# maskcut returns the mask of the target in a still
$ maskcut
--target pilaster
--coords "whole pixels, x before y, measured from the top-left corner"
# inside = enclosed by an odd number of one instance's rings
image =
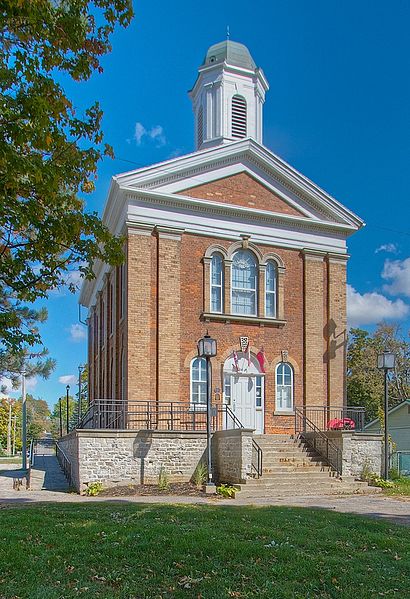
[[[304,402],[306,406],[317,406],[326,405],[326,399],[324,389],[324,357],[323,353],[324,327],[324,316],[323,312],[324,292],[324,253],[304,251],[304,368]]]

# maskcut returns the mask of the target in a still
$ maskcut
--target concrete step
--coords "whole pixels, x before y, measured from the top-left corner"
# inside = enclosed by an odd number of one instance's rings
[[[278,475],[296,473],[301,473],[330,472],[333,470],[328,466],[323,466],[322,464],[314,462],[316,463],[299,464],[293,465],[263,465],[263,476],[266,474],[274,474]]]

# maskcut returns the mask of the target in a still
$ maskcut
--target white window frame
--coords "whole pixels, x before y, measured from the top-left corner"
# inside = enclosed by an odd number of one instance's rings
[[[287,362],[280,362],[276,365],[275,372],[275,413],[286,413],[290,414],[294,413],[294,371],[292,365]],[[290,388],[291,406],[289,407],[279,407],[278,403],[279,399],[279,387],[281,388],[285,387]],[[278,369],[282,366],[289,368],[290,372],[290,384],[288,385],[283,384],[278,385]],[[284,372],[282,375],[282,380],[284,380]]]
[[[210,272],[210,312],[222,314],[224,309],[224,260],[222,255],[218,252],[214,252],[211,257]],[[213,261],[214,257],[218,257],[221,262],[221,269],[220,284],[213,284]],[[213,296],[212,292],[214,288],[218,289],[220,294],[220,310],[214,310],[213,307],[213,301],[212,303]]]
[[[273,260],[269,260],[266,262],[265,277],[265,316],[268,318],[277,318],[277,290],[278,272],[277,263]],[[274,289],[269,291],[268,286],[268,268],[273,266],[274,272]],[[273,314],[268,314],[268,296],[273,296],[273,304],[274,310]]]
[[[241,250],[236,251],[232,258],[231,275],[231,314],[234,314],[242,316],[257,316],[258,312],[258,275],[259,271],[258,266],[258,261],[255,256],[253,252],[249,250],[239,249]],[[253,258],[255,266],[256,271],[255,276],[255,288],[246,288],[234,287],[234,267],[235,257],[240,253],[247,253]],[[233,301],[235,291],[251,293],[252,292],[254,293],[255,301],[255,309],[253,313],[249,313],[239,312],[234,310],[234,299]]]
[[[190,369],[190,402],[191,406],[195,406],[196,408],[201,407],[202,409],[206,409],[207,403],[207,363],[205,358],[200,357],[196,357],[191,360]],[[193,384],[195,383],[204,384],[205,391],[204,396],[204,401],[194,401],[193,394]],[[199,370],[200,376],[197,380],[193,378],[193,366],[196,361],[199,361],[200,365]],[[199,396],[201,400],[202,392],[201,392]],[[203,373],[204,378],[200,377]]]

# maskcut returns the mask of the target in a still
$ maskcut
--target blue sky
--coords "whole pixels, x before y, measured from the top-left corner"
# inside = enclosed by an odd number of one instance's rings
[[[255,61],[264,71],[270,84],[264,109],[264,144],[363,218],[368,226],[349,240],[350,259],[348,273],[351,324],[371,327],[382,319],[400,323],[406,336],[410,327],[410,111],[410,3],[406,0],[317,1],[295,0],[291,2],[262,0],[251,3],[239,0],[208,4],[179,0],[169,3],[144,0],[135,3],[136,16],[130,28],[116,32],[112,39],[113,51],[103,60],[104,72],[84,84],[67,83],[66,90],[80,111],[98,98],[105,114],[103,124],[107,142],[114,147],[116,158],[101,164],[95,193],[87,199],[89,210],[102,211],[111,175],[193,151],[193,115],[187,92],[195,81],[197,70],[209,46],[224,39],[229,24],[232,40],[247,44]],[[65,390],[66,377],[76,377],[78,364],[86,360],[85,328],[78,324],[77,298],[62,290],[52,294],[47,302],[49,319],[42,329],[45,344],[57,362],[57,368],[48,381],[36,380],[29,384],[34,395],[46,399],[51,406]]]

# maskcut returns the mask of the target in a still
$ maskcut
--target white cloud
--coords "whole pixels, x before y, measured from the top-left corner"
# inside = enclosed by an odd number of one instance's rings
[[[2,389],[2,393],[0,393],[0,397],[7,397],[10,395],[21,395],[21,383],[17,387],[13,387],[12,380],[6,377],[0,377],[0,389]],[[35,376],[30,378],[26,378],[26,390],[30,391],[34,390],[38,383],[38,379]]]
[[[347,285],[347,313],[349,326],[353,327],[379,323],[384,320],[395,320],[403,318],[408,315],[410,311],[410,307],[400,299],[393,301],[376,292],[372,292],[361,294],[355,290],[352,286]]]
[[[134,137],[136,141],[137,145],[141,145],[142,139],[147,133],[147,132],[144,126],[140,122],[136,122],[135,126]]]
[[[80,342],[87,338],[87,331],[86,327],[81,324],[72,324],[70,327],[70,339],[75,342]]]
[[[392,283],[384,285],[383,289],[390,294],[394,295],[401,294],[410,297],[410,257],[402,261],[398,260],[393,261],[389,260],[385,260],[384,268],[382,274],[382,278]]]
[[[150,138],[156,141],[158,146],[162,146],[166,144],[166,139],[164,133],[163,127],[159,125],[155,125],[149,132],[149,134]]]
[[[138,147],[146,140],[150,140],[154,142],[157,147],[163,147],[167,142],[163,127],[160,125],[156,125],[152,127],[148,130],[142,123],[136,122],[134,130],[134,138]]]
[[[398,253],[398,248],[396,244],[392,243],[388,243],[380,246],[375,250],[375,253],[384,252],[390,253],[394,253],[394,254]]]
[[[66,385],[69,384],[69,385],[76,384],[78,381],[77,377],[74,375],[63,375],[58,378],[59,382]]]

